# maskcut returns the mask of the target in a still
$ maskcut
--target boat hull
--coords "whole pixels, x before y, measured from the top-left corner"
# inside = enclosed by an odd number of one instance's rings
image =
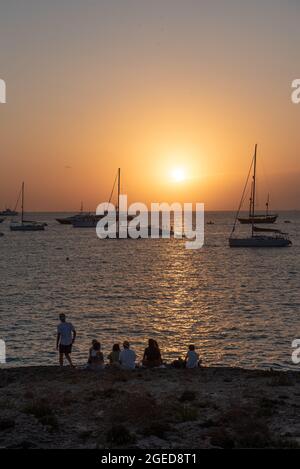
[[[238,220],[241,224],[254,224],[252,223],[259,224],[270,224],[275,223],[278,217],[278,215],[271,215],[269,216],[263,216],[249,217],[243,218],[245,217],[239,217]]]
[[[68,217],[70,218],[57,218],[56,221],[61,224],[66,225],[72,225],[73,219],[73,217]]]
[[[23,231],[21,232],[28,231],[44,231],[45,227],[45,225],[36,223],[37,224],[11,224],[10,226],[10,230],[13,231]]]
[[[0,214],[1,218],[3,215],[4,217],[17,216],[18,214],[18,212],[14,211],[7,210],[0,212]]]
[[[72,220],[71,224],[72,224],[74,228],[96,228],[97,226],[98,221],[101,219],[101,216],[90,215],[88,216],[82,216],[76,217]]]
[[[255,236],[254,237],[244,238],[229,238],[229,247],[240,247],[244,248],[253,247],[272,247],[270,248],[277,247],[286,247],[292,244],[290,240],[286,238],[280,237]]]

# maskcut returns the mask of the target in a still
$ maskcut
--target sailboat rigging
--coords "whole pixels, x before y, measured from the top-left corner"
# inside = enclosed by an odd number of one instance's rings
[[[250,204],[249,209],[249,213],[248,217],[238,217],[238,221],[242,224],[250,224],[254,223],[259,224],[270,224],[275,223],[278,217],[278,214],[270,214],[269,211],[270,195],[268,194],[266,205],[266,214],[259,214],[255,213],[256,207],[256,183],[257,175],[256,177],[257,169],[257,144],[255,147],[255,151],[252,163],[253,169],[253,175],[251,187]]]
[[[13,231],[43,231],[45,228],[45,223],[42,223],[34,221],[26,221],[24,218],[24,207],[25,189],[25,185],[23,181],[21,191],[21,220],[20,222],[16,221],[12,221],[10,225],[10,230]]]
[[[229,247],[285,247],[292,244],[286,233],[281,232],[281,230],[254,226],[258,223],[273,223],[273,221],[267,221],[265,220],[271,217],[277,217],[277,215],[270,216],[268,213],[269,200],[266,205],[267,211],[265,217],[257,215],[255,215],[256,187],[256,171],[257,149],[257,143],[255,147],[254,155],[246,181],[242,196],[237,212],[229,239]],[[250,212],[248,220],[243,222],[239,215],[244,199],[252,169],[253,167],[253,172],[251,188],[250,207]],[[251,236],[243,238],[235,237],[234,235],[238,219],[242,223],[251,223]],[[264,234],[262,233],[274,233],[272,234]],[[255,234],[260,233],[262,234]]]

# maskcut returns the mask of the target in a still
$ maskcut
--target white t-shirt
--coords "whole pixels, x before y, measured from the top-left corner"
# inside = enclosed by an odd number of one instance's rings
[[[186,367],[189,368],[196,368],[198,365],[198,361],[199,357],[197,353],[194,351],[188,351],[187,356],[188,354],[188,358],[186,363]]]
[[[60,344],[63,345],[68,345],[72,344],[72,331],[75,331],[75,329],[72,324],[73,323],[67,322],[62,322],[58,325],[57,330],[57,331],[60,335]]]
[[[121,363],[122,368],[132,370],[130,369],[135,369],[135,365],[136,355],[134,351],[129,349],[125,349],[121,351],[119,359]]]

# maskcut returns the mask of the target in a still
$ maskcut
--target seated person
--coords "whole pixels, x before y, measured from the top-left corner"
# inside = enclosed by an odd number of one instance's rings
[[[101,351],[101,343],[96,340],[92,341],[92,346],[90,350],[89,362],[89,366],[90,368],[95,370],[104,368],[104,357],[102,352]]]
[[[95,339],[93,339],[92,342],[92,344],[89,350],[89,353],[88,364],[92,363],[91,362],[91,354],[94,346],[98,341]]]
[[[111,366],[119,366],[120,364],[120,354],[121,352],[119,344],[114,344],[112,350],[112,351],[108,356],[109,362]]]
[[[157,367],[162,365],[161,353],[158,345],[156,341],[150,338],[148,342],[148,346],[145,350],[143,358],[143,365],[146,367]]]
[[[135,365],[136,355],[134,351],[130,349],[130,345],[128,341],[124,341],[123,345],[123,349],[120,354],[119,358],[120,364],[122,369],[128,370],[132,370],[135,369]]]
[[[199,365],[199,355],[196,353],[194,345],[190,345],[189,348],[189,349],[185,358],[186,368],[192,369],[193,368],[197,368]]]

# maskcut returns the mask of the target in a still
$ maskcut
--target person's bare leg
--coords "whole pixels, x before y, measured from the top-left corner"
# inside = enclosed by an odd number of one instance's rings
[[[71,357],[70,355],[66,353],[65,356],[67,360],[72,368],[76,368],[75,367],[72,362]]]
[[[61,353],[59,353],[59,363],[62,368],[63,365],[63,354]]]

